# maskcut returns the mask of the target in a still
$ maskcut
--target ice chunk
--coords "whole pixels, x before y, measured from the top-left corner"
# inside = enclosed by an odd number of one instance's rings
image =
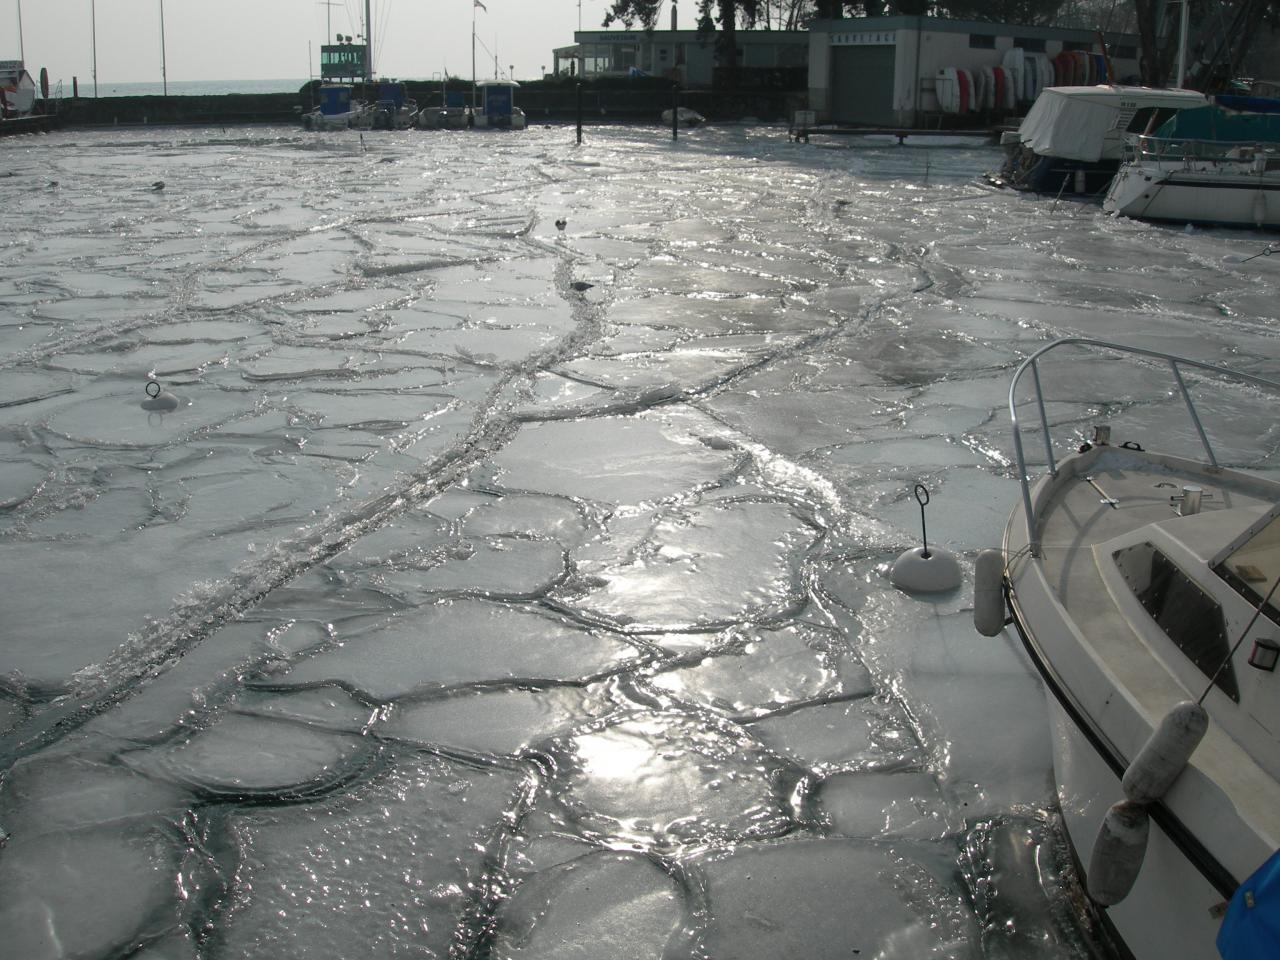
[[[803,957],[807,960],[845,960],[852,956],[874,957],[878,960],[971,960],[980,933],[965,905],[962,892],[952,885],[947,864],[909,859],[910,854],[895,855],[879,845],[830,838],[741,847],[728,856],[712,855],[701,864],[710,908],[705,950],[718,960],[752,960],[763,957]]]
[[[713,626],[743,619],[782,615],[800,606],[797,585],[800,558],[818,537],[818,531],[785,501],[722,500],[660,512],[642,525],[630,517],[608,525],[604,543],[592,552],[613,554],[598,562],[579,557],[579,573],[598,579],[602,584],[577,596],[566,595],[562,602],[622,626],[650,630]]]
[[[607,418],[559,423],[529,424],[495,457],[499,481],[509,488],[582,498],[603,499],[626,504],[672,496],[717,481],[735,466],[738,458],[734,451],[710,449],[696,439],[702,431],[715,432],[710,423],[688,415],[648,415],[632,418]]]
[[[824,779],[817,788],[816,798],[820,809],[829,821],[834,835],[867,839],[900,838],[919,840],[936,840],[959,832],[964,823],[952,814],[943,798],[936,779],[931,774],[912,772],[884,773],[838,773]]]
[[[860,699],[810,705],[779,715],[752,722],[749,728],[767,747],[812,767],[830,770],[870,770],[895,769],[922,763],[926,759],[904,710],[894,701],[881,698],[865,697]]]
[[[10,838],[0,858],[0,939],[8,956],[25,960],[59,960],[70,957],[92,958],[130,955],[134,946],[177,925],[179,850],[175,837],[152,827],[136,825],[125,828],[98,828]]]
[[[842,680],[838,667],[840,655],[829,649],[831,637],[809,625],[794,624],[779,628],[747,631],[730,647],[705,658],[697,664],[658,673],[651,681],[653,685],[684,698],[689,698],[738,718],[761,716],[795,702],[843,693],[870,693],[869,678],[850,689]],[[851,680],[857,674],[849,670]]]
[[[328,732],[293,722],[230,714],[192,735],[185,743],[126,754],[123,758],[134,767],[215,793],[236,796],[286,795],[299,796],[324,791],[356,773],[368,745],[361,737]]]
[[[554,687],[543,690],[522,689],[493,691],[466,691],[452,696],[415,703],[399,703],[378,729],[378,735],[422,744],[485,754],[516,754],[526,747],[559,734],[571,726],[599,715],[605,707],[580,690],[564,687]]]
[[[733,724],[712,725],[675,713],[623,716],[596,730],[573,736],[566,745],[564,799],[587,832],[642,847],[671,848],[717,839],[757,837],[780,834],[792,824],[784,801],[796,775]]]
[[[599,852],[547,869],[523,881],[498,914],[491,951],[493,960],[643,960],[672,955],[667,950],[680,944],[684,905],[679,884],[648,858],[621,853]]]
[[[346,683],[375,699],[385,701],[419,691],[501,680],[577,680],[610,672],[636,657],[636,650],[621,641],[593,633],[546,616],[495,603],[461,600],[441,602],[395,616],[370,630],[342,637],[339,646],[302,662],[275,684],[290,685],[329,682]]]
[[[150,779],[124,765],[85,757],[37,755],[19,760],[7,773],[0,794],[0,823],[15,837],[24,839],[48,833],[61,833],[91,826],[113,825],[163,815],[179,821],[191,802],[190,792],[180,787]]]

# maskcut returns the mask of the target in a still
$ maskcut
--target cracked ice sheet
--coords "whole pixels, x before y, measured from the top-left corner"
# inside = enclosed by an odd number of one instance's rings
[[[801,562],[821,533],[784,500],[720,500],[670,508],[636,516],[617,517],[606,524],[601,540],[575,556],[582,587],[570,582],[554,595],[558,603],[629,631],[703,629],[751,618],[778,618],[793,612],[803,603],[800,582]]]
[[[954,854],[947,846],[893,847],[841,839],[797,840],[740,848],[729,854],[710,854],[699,865],[705,877],[710,916],[705,945],[708,955],[720,960],[756,960],[763,957],[803,957],[807,960],[845,960],[854,954],[885,960],[971,960],[981,936],[962,891],[954,883]]]
[[[227,830],[238,863],[231,888],[229,920],[212,935],[208,956],[217,960],[271,957],[280,960],[310,960],[449,956],[471,895],[485,881],[487,850],[525,786],[523,773],[492,767],[476,767],[434,756],[406,751],[390,753],[369,779],[319,803],[250,808],[230,815]]]
[[[552,751],[568,772],[561,776],[560,799],[586,836],[653,849],[671,850],[728,840],[742,840],[780,835],[793,825],[788,801],[800,773],[766,750],[734,723],[714,724],[671,712],[613,716],[596,728],[573,735]]]
[[[626,417],[610,417],[591,420],[526,424],[494,459],[496,482],[507,488],[584,499],[607,500],[617,504],[635,504],[680,495],[697,488],[714,485],[736,468],[742,455],[724,446],[722,427],[701,414],[687,409],[672,409]]]
[[[668,668],[653,675],[651,685],[681,698],[693,700],[739,720],[758,717],[800,701],[843,695],[869,694],[872,690],[870,676],[851,651],[843,650],[835,636],[805,624],[790,624],[774,629],[748,629],[734,634],[726,648],[709,654],[694,665]]]

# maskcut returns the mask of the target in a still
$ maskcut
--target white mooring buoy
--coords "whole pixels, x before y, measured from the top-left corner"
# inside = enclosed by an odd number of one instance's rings
[[[140,407],[149,412],[169,412],[177,409],[181,403],[180,397],[162,389],[157,381],[151,379],[146,386],[147,399],[141,402]]]
[[[960,564],[954,554],[942,548],[928,548],[924,507],[929,503],[929,493],[923,484],[916,483],[914,493],[921,509],[922,533],[923,546],[907,550],[894,561],[890,574],[891,583],[900,589],[911,592],[934,593],[952,590],[959,586],[962,580]]]

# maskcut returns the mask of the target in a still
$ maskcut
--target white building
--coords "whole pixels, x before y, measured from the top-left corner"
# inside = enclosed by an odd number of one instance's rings
[[[691,87],[712,87],[715,67],[715,36],[700,38],[697,30],[576,31],[574,45],[555,49],[553,74],[560,76],[579,70],[584,77],[624,76],[638,72],[646,75],[678,78],[683,85]],[[810,51],[810,36],[804,31],[739,30],[736,35],[739,67],[749,70],[803,70]]]
[[[1015,48],[1052,57],[1064,51],[1100,52],[1097,35],[1094,31],[949,20],[914,16],[814,21],[809,28],[809,102],[820,122],[909,127],[924,126],[941,112],[935,85],[939,71],[951,67],[969,70],[1000,66],[1007,52]],[[1138,37],[1111,33],[1107,37],[1115,80],[1137,77]]]

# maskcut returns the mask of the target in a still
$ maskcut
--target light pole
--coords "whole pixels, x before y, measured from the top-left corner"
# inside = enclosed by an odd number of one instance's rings
[[[18,28],[20,47],[20,58],[23,62],[25,67],[25,52],[23,36],[22,9],[21,0],[17,1],[17,10]]]
[[[167,97],[167,67],[165,37],[164,8],[163,0],[160,0],[160,24],[161,40],[162,62],[162,77],[163,95]]]
[[[92,52],[92,71],[94,87],[94,98],[98,97],[97,69],[96,50],[96,0],[91,0],[91,30]]]

